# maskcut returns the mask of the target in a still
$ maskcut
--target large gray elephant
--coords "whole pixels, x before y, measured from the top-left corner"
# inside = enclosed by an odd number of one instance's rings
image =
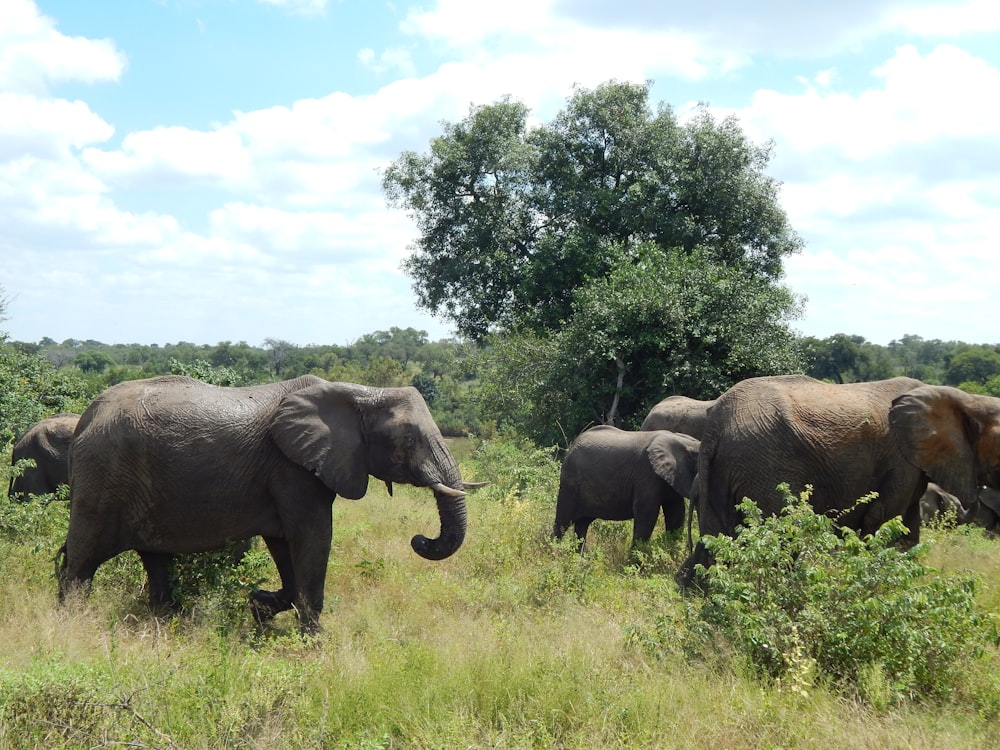
[[[667,531],[683,527],[685,512],[685,497],[691,496],[697,470],[699,442],[687,435],[665,431],[632,432],[605,425],[590,428],[578,436],[569,449],[562,465],[553,534],[560,539],[572,524],[582,546],[591,522],[596,519],[615,520],[633,519],[633,543],[649,540],[662,509]]]
[[[15,443],[12,453],[12,465],[23,459],[34,459],[35,467],[25,469],[20,476],[11,478],[7,496],[12,499],[22,499],[30,495],[41,495],[55,492],[59,485],[68,483],[68,457],[69,449],[80,415],[66,412],[48,417],[31,426]]]
[[[735,506],[744,496],[753,499],[766,515],[778,512],[782,500],[775,486],[786,481],[796,495],[812,484],[811,503],[818,513],[838,513],[840,524],[870,534],[894,516],[901,516],[909,532],[900,542],[906,546],[920,540],[920,500],[929,479],[957,497],[964,508],[974,508],[979,485],[1000,486],[1000,398],[971,395],[951,387],[929,386],[910,378],[841,385],[828,384],[808,377],[791,375],[743,380],[721,396],[711,412],[699,459],[700,491],[698,510],[701,534],[732,534],[741,519]],[[677,576],[682,585],[691,583],[695,564],[712,562],[700,542]],[[856,500],[875,490],[879,496],[869,504],[857,505]]]
[[[167,573],[172,554],[216,549],[230,541],[262,535],[282,579],[279,591],[254,591],[251,602],[263,618],[294,607],[304,632],[316,632],[324,601],[324,583],[332,536],[332,503],[336,496],[357,499],[366,494],[370,475],[385,481],[391,493],[393,481],[433,489],[442,525],[437,539],[416,535],[410,543],[417,553],[430,561],[449,557],[462,545],[466,532],[465,488],[459,469],[419,392],[413,388],[374,388],[307,377],[259,386],[227,389],[177,375],[121,383],[100,394],[82,415],[71,450],[69,527],[59,570],[60,598],[78,586],[87,591],[98,565],[125,550],[137,550],[148,574],[151,603],[155,606],[173,605]]]
[[[653,407],[643,422],[640,429],[644,431],[655,430],[667,430],[686,434],[701,440],[708,420],[708,413],[717,400],[700,400],[678,395],[672,395],[662,400]]]

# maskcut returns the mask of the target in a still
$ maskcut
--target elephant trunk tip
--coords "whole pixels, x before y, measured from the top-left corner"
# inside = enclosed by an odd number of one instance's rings
[[[416,553],[425,559],[435,561],[446,559],[456,552],[463,542],[464,538],[445,539],[441,538],[434,539],[418,534],[411,539],[411,547]]]

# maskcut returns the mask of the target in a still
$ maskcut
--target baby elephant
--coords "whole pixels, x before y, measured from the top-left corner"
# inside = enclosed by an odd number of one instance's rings
[[[667,531],[683,527],[685,512],[685,497],[691,497],[697,472],[700,442],[688,435],[661,430],[640,432],[625,431],[604,425],[592,428],[579,435],[569,449],[562,466],[553,534],[560,539],[572,523],[582,546],[590,524],[594,519],[617,520],[634,519],[632,544],[649,540],[662,507]]]

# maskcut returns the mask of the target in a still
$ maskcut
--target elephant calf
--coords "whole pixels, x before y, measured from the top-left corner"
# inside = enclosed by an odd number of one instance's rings
[[[562,466],[553,534],[560,539],[572,523],[582,546],[590,524],[594,519],[617,520],[634,519],[632,544],[649,540],[662,508],[667,530],[676,530],[683,526],[685,514],[685,497],[691,497],[697,471],[699,441],[687,435],[663,430],[640,432],[623,431],[612,426],[601,425],[585,431],[571,445]]]

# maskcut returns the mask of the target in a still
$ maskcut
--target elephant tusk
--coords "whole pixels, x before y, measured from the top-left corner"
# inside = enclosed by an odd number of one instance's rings
[[[465,492],[461,490],[457,490],[442,483],[438,482],[429,486],[435,493],[439,493],[450,497],[459,498],[465,498]]]
[[[463,482],[464,489],[468,490],[472,489],[476,489],[487,486],[491,483],[488,482],[476,482],[472,483],[468,482]]]

